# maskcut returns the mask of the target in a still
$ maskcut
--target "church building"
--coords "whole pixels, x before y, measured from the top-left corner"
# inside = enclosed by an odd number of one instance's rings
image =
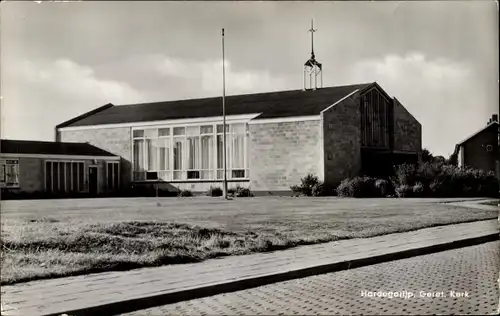
[[[57,142],[86,142],[120,157],[120,187],[125,187],[156,184],[165,189],[185,189],[201,193],[212,187],[223,187],[224,168],[229,187],[246,187],[256,194],[271,194],[290,192],[290,186],[299,184],[301,179],[308,174],[316,175],[327,184],[334,186],[346,178],[364,174],[370,175],[387,174],[394,164],[416,162],[419,158],[422,134],[421,125],[396,98],[391,96],[375,82],[323,88],[323,65],[315,59],[313,42],[314,29],[311,24],[311,58],[304,63],[303,89],[295,90],[220,97],[122,105],[107,104],[58,125],[55,130]],[[224,134],[226,138],[226,155],[224,155]],[[226,134],[223,127],[224,116],[226,120]]]
[[[290,186],[300,184],[300,179],[310,173],[316,175],[326,183],[334,185],[346,178],[362,174],[374,174],[382,168],[397,163],[417,161],[421,148],[421,125],[396,98],[389,96],[376,82],[333,87],[230,96],[226,97],[227,151],[227,177],[230,187],[240,186],[249,188],[256,193],[281,192],[290,191]],[[120,157],[120,185],[125,188],[133,184],[162,183],[166,186],[201,192],[212,186],[222,187],[223,173],[223,123],[221,97],[125,105],[108,104],[58,125],[56,129],[56,140],[64,142],[86,142]]]

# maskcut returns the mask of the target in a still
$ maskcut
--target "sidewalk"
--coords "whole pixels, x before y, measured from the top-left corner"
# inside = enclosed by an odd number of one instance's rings
[[[199,263],[164,266],[155,268],[146,268],[122,272],[111,272],[17,284],[0,288],[3,308],[2,315],[58,315],[65,313],[72,315],[113,315],[184,300],[228,292],[323,273],[336,271],[449,249],[471,245],[498,239],[499,232],[497,219],[476,222],[427,228],[411,232],[393,234],[371,238],[346,240],[308,246],[304,246],[281,251],[229,257],[209,260]]]
[[[484,210],[499,210],[499,206],[481,204],[496,199],[481,199],[479,200],[469,200],[457,202],[441,202],[448,205],[479,209]]]

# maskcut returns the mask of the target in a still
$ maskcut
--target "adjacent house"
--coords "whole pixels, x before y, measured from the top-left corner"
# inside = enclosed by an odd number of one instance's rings
[[[43,196],[52,196],[69,195],[73,196],[86,194],[97,195],[106,192],[110,193],[119,190],[120,184],[120,158],[115,155],[87,143],[45,142],[40,141],[0,140],[0,187],[2,191],[3,198],[17,195],[28,194]]]
[[[256,194],[290,192],[290,186],[298,184],[301,178],[310,173],[316,175],[327,184],[335,185],[345,178],[363,174],[374,174],[386,171],[395,163],[417,162],[421,151],[421,125],[396,98],[390,96],[376,83],[321,88],[228,96],[226,100],[226,117],[227,131],[226,162],[229,187],[239,186],[248,187]],[[58,125],[55,130],[57,142],[85,142],[112,154],[112,160],[120,159],[119,176],[120,185],[124,188],[155,183],[170,188],[188,189],[197,192],[202,192],[213,186],[222,186],[224,163],[222,101],[221,97],[125,105],[108,104]],[[98,178],[105,178],[104,168],[97,168]]]
[[[494,171],[498,172],[497,168],[497,163],[499,155],[498,143],[499,129],[498,115],[494,114],[488,122],[487,125],[472,135],[462,141],[456,145],[455,153],[458,158],[458,165],[464,167],[470,167],[486,171]]]

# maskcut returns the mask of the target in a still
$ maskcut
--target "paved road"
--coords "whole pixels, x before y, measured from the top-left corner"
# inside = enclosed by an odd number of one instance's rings
[[[172,304],[126,314],[127,316],[150,315],[245,315],[308,314],[401,314],[491,314],[496,312],[499,301],[498,283],[500,260],[500,241],[474,246],[349,270],[288,281],[246,290]],[[376,297],[377,294],[399,295],[403,297]],[[421,297],[430,295],[435,297]]]

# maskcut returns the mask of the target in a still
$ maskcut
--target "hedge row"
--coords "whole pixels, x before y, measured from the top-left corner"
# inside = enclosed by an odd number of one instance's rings
[[[489,172],[468,168],[464,168],[440,162],[427,162],[417,165],[402,165],[397,167],[394,176],[383,179],[363,176],[343,180],[334,190],[328,188],[315,176],[310,174],[301,180],[301,184],[290,187],[295,195],[315,196],[336,195],[346,197],[385,197],[389,196],[406,197],[498,197],[499,191],[499,183],[493,172]]]

